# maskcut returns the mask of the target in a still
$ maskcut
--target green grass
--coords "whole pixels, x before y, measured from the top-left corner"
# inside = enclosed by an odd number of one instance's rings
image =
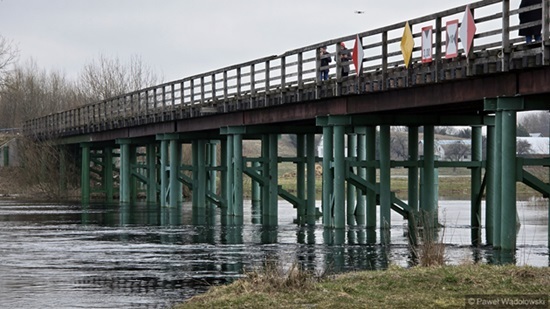
[[[274,284],[271,279],[262,280],[258,275],[248,276],[229,285],[214,287],[204,294],[195,297],[176,307],[177,309],[194,308],[340,308],[464,308],[466,295],[481,294],[487,295],[550,294],[550,268],[478,265],[462,265],[458,266],[426,267],[416,267],[409,269],[392,266],[387,270],[357,272],[349,273],[330,278],[321,279],[310,284],[286,285]]]

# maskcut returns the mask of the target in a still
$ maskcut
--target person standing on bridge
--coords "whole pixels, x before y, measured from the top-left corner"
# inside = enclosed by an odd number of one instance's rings
[[[542,25],[536,25],[525,28],[519,29],[519,36],[526,36],[526,43],[528,44],[532,43],[534,38],[536,42],[541,41],[541,33]],[[520,13],[519,14],[520,25],[524,25],[524,24],[537,21],[542,22],[542,8],[537,9],[528,11]],[[519,7],[519,9],[542,3],[542,0],[522,0]]]
[[[321,80],[328,80],[329,70],[328,66],[329,64],[332,60],[329,54],[326,49],[326,46],[322,46],[320,49],[320,65],[321,67],[320,72],[321,76]]]
[[[340,53],[339,53],[341,68],[341,76],[344,77],[349,75],[349,70],[350,70],[348,62],[352,60],[350,53],[350,52],[346,47],[344,42],[340,42]]]

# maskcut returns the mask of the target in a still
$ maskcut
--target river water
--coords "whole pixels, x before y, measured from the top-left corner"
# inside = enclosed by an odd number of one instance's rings
[[[0,200],[0,307],[8,308],[167,308],[207,289],[210,285],[222,284],[242,276],[242,272],[260,267],[267,261],[278,261],[284,268],[295,262],[317,273],[386,268],[389,263],[406,267],[412,264],[411,250],[404,232],[405,221],[397,214],[392,214],[391,245],[385,246],[365,244],[368,237],[363,229],[349,228],[344,231],[324,230],[320,222],[314,227],[300,227],[295,222],[296,210],[289,204],[280,201],[278,228],[266,228],[254,223],[257,219],[252,213],[250,203],[245,204],[245,224],[239,227],[223,226],[218,223],[198,225],[192,223],[191,205],[185,203],[181,209],[160,209],[142,204],[127,207],[99,204],[83,207],[78,204],[27,203],[14,200]],[[446,255],[449,265],[475,261],[492,262],[493,254],[489,247],[474,248],[470,246],[469,201],[440,201],[440,221],[445,227],[441,235],[446,245]],[[521,224],[518,235],[518,249],[515,256],[516,265],[548,266],[548,211],[546,207],[532,206],[528,203],[518,203],[518,214]]]

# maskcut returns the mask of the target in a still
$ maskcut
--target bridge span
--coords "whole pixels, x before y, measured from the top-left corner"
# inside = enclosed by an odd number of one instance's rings
[[[117,195],[120,203],[132,203],[137,197],[137,183],[144,185],[147,201],[169,207],[181,206],[183,185],[192,191],[193,217],[208,217],[219,207],[225,224],[241,224],[243,215],[243,176],[251,177],[253,198],[261,201],[262,224],[277,225],[277,205],[279,196],[294,204],[301,223],[314,224],[320,212],[326,228],[343,228],[347,225],[360,225],[372,230],[378,226],[383,243],[390,224],[391,209],[407,218],[413,237],[417,226],[437,227],[437,168],[451,166],[468,168],[471,172],[471,212],[472,244],[481,244],[482,220],[486,230],[486,243],[508,251],[516,248],[516,182],[523,182],[546,197],[550,195],[549,179],[538,179],[523,167],[535,165],[550,167],[550,158],[524,159],[516,157],[516,120],[518,111],[550,110],[550,0],[543,0],[542,4],[520,9],[510,7],[510,0],[484,0],[426,16],[300,48],[122,95],[99,102],[29,120],[25,123],[24,134],[38,141],[52,140],[79,155],[83,203],[88,203],[92,193],[99,193],[111,202]],[[434,126],[471,126],[472,158],[466,162],[438,162],[434,152]],[[390,126],[406,126],[408,130],[408,161],[390,161]],[[297,173],[296,195],[278,185],[278,162],[294,162]],[[390,187],[391,172],[396,166],[408,169],[408,199],[404,201],[397,198]],[[279,134],[297,134],[297,157],[284,158],[277,155]],[[518,29],[542,24],[542,41],[527,45],[517,34]],[[322,162],[322,209],[315,209],[315,164]],[[243,139],[261,140],[261,156],[255,158],[243,157]],[[543,9],[542,20],[519,25],[517,17],[519,13]],[[323,134],[323,155],[316,155],[314,144],[315,134]],[[182,164],[182,147],[191,144],[190,165]],[[423,130],[422,157],[419,156],[419,128]],[[486,131],[487,147],[483,154],[482,131]],[[327,66],[321,66],[324,57],[335,59]],[[322,80],[321,70],[329,70],[329,79]],[[459,44],[459,27],[472,36],[462,36]],[[329,55],[319,53],[322,46],[328,46]],[[357,47],[353,50],[343,49],[341,43]],[[480,213],[484,198],[486,213]],[[376,209],[379,205],[380,215],[377,223]],[[342,69],[349,66],[349,76]]]

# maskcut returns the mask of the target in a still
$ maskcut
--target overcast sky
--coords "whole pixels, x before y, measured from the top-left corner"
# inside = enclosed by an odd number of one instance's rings
[[[84,66],[102,54],[108,57],[117,57],[126,63],[132,56],[139,56],[143,62],[165,80],[169,81],[270,55],[280,54],[288,50],[368,30],[430,14],[473,2],[468,0],[390,0],[386,1],[364,0],[279,0],[275,1],[257,0],[233,0],[229,1],[199,0],[0,0],[0,34],[18,45],[20,52],[20,62],[24,63],[32,58],[40,68],[62,72],[70,78],[75,78]],[[517,5],[517,0],[512,2],[512,7]],[[365,11],[355,15],[354,11]]]

